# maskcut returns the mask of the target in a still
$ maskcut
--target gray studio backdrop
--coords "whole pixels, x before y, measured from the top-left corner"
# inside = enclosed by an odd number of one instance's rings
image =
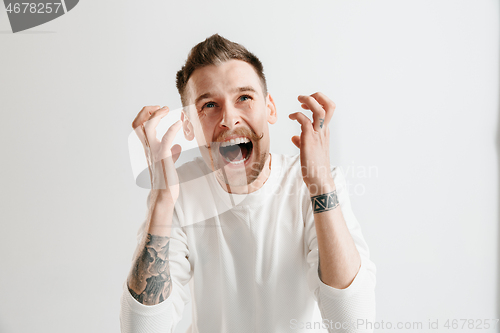
[[[298,152],[289,139],[299,132],[299,126],[287,118],[288,114],[300,110],[296,95],[322,91],[338,104],[331,125],[332,162],[342,167],[349,183],[352,205],[377,266],[377,320],[394,323],[421,322],[426,330],[429,321],[453,319],[498,319],[499,232],[498,225],[499,2],[491,0],[389,1],[287,1],[277,2],[100,1],[82,0],[71,12],[44,25],[12,35],[4,7],[0,8],[0,94],[1,128],[0,333],[29,332],[119,332],[119,300],[136,244],[136,233],[145,216],[147,191],[135,185],[128,153],[127,140],[134,116],[145,105],[181,106],[173,81],[191,46],[216,32],[248,47],[262,59],[271,91],[278,108],[278,122],[271,127],[272,151],[290,154]],[[189,307],[178,331],[182,332],[189,323]]]

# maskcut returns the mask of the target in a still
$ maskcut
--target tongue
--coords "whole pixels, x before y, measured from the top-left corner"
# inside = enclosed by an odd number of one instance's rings
[[[234,145],[227,147],[222,148],[221,154],[222,153],[229,160],[234,162],[239,161],[243,159],[247,156],[248,152],[247,145],[245,144],[237,144],[239,145]]]
[[[238,161],[242,159],[243,158],[242,153],[243,153],[242,150],[238,145],[234,145],[226,148],[224,148],[224,155],[228,160],[233,161]]]

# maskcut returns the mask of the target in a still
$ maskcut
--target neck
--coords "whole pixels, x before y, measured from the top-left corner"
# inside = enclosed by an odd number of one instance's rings
[[[265,165],[264,167],[258,176],[251,184],[240,186],[230,186],[222,181],[216,176],[217,180],[221,186],[226,192],[236,194],[248,194],[256,191],[261,188],[270,176],[271,169],[271,165],[272,157],[270,152],[266,159]]]

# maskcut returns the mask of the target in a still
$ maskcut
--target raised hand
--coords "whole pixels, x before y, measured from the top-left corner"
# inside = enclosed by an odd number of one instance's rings
[[[168,298],[172,289],[172,282],[170,274],[169,257],[169,249],[172,219],[175,203],[179,195],[178,177],[174,164],[181,151],[181,147],[177,145],[171,147],[175,136],[181,127],[181,121],[176,121],[159,141],[156,136],[156,128],[162,118],[166,116],[170,110],[166,107],[152,106],[146,106],[138,114],[134,120],[132,126],[144,146],[150,172],[152,187],[151,192],[153,196],[150,204],[144,239],[138,246],[132,268],[127,281],[129,290],[132,296],[139,302],[146,305],[155,305]]]
[[[145,106],[137,115],[132,124],[134,130],[138,136],[144,147],[149,168],[152,186],[152,190],[159,190],[159,195],[171,202],[175,203],[179,195],[179,189],[178,178],[174,163],[178,158],[181,152],[181,148],[178,144],[172,147],[172,143],[182,124],[180,120],[173,124],[164,135],[160,141],[157,137],[156,127],[162,119],[167,115],[169,111],[168,107],[152,106]]]
[[[329,144],[329,129],[328,125],[336,107],[335,103],[322,93],[318,92],[309,96],[301,95],[297,97],[303,109],[312,111],[313,122],[302,112],[293,113],[289,115],[290,119],[298,121],[301,125],[301,136],[292,136],[292,141],[300,150],[300,157],[303,180],[309,189],[311,196],[326,193],[335,188],[330,169]]]

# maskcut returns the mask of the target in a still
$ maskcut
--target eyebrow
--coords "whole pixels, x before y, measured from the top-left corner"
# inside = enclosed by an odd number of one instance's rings
[[[245,86],[243,87],[239,87],[233,90],[235,92],[246,92],[250,91],[256,93],[256,91],[253,87],[249,86]],[[201,100],[210,98],[214,95],[210,92],[206,92],[208,93],[205,93],[196,98],[195,103],[193,104],[197,105]]]

